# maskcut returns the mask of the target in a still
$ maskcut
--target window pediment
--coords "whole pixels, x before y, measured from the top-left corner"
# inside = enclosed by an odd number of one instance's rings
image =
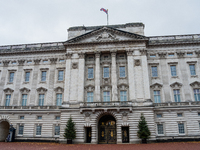
[[[14,90],[10,88],[7,88],[5,89],[4,90],[5,93],[10,93],[14,92]]]
[[[86,87],[85,85],[85,90],[88,91],[94,91],[95,90],[95,86],[91,85],[87,85]]]
[[[116,87],[118,87],[118,89],[122,90],[126,90],[130,87],[126,84],[120,84]]]
[[[182,84],[178,82],[175,82],[170,85],[172,88],[181,88],[182,86]]]
[[[190,86],[192,86],[194,88],[200,88],[200,82],[196,81],[190,84]]]
[[[23,93],[27,93],[30,92],[30,89],[29,89],[25,87],[23,88],[22,88],[19,90]]]
[[[152,89],[161,89],[162,88],[162,84],[158,83],[155,83],[150,86]]]
[[[63,92],[65,90],[61,87],[57,87],[53,90],[56,92]]]
[[[110,85],[102,85],[101,88],[103,90],[107,90],[107,91],[111,90],[112,86]]]
[[[48,90],[46,88],[40,87],[36,89],[38,90],[36,91],[41,92],[46,92]]]

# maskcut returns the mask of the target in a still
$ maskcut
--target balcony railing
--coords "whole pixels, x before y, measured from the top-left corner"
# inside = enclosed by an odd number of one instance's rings
[[[110,106],[108,107],[115,106],[132,106],[132,103],[134,102],[130,101],[113,101],[109,102],[84,102],[80,103],[80,107],[101,107],[104,106],[102,107]]]
[[[58,109],[62,106],[56,106],[52,105],[50,106],[0,106],[0,109],[20,109],[18,110],[23,109]]]
[[[200,101],[192,101],[194,102],[190,101],[192,102],[174,102],[160,103],[154,103],[154,106],[157,107],[167,107],[172,106],[170,107],[177,106],[189,106],[187,105],[191,106],[189,105],[195,106],[196,105],[200,105]]]

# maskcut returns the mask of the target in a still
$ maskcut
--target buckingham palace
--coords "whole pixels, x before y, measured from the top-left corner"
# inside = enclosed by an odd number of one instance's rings
[[[71,117],[75,123],[76,131],[76,137],[74,143],[114,144],[125,143],[137,143],[141,140],[137,137],[137,128],[141,113],[145,116],[151,135],[149,141],[168,140],[196,140],[200,139],[200,34],[161,36],[144,36],[144,23],[126,23],[126,24],[99,26],[84,26],[70,27],[68,30],[68,39],[65,41],[49,43],[38,43],[0,46],[0,141],[4,141],[8,134],[10,125],[16,129],[15,138],[18,141],[47,141],[66,142],[63,136],[67,121]]]

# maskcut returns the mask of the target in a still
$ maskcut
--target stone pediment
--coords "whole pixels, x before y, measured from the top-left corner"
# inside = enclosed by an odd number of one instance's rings
[[[182,84],[178,82],[175,82],[170,85],[172,88],[181,88]]]
[[[148,40],[148,38],[144,36],[128,32],[116,29],[109,27],[103,27],[98,29],[97,29],[90,32],[84,34],[71,39],[65,42],[64,45],[73,44],[91,43],[103,42],[107,42],[124,41],[141,40]]]
[[[200,82],[196,81],[190,84],[190,86],[192,86],[194,88],[200,88]]]

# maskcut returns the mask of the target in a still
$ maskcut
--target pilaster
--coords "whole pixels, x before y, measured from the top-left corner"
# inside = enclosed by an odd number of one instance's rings
[[[95,55],[95,95],[97,103],[99,100],[100,102],[100,54],[98,51]]]
[[[71,71],[71,58],[72,54],[66,54],[66,63],[65,78],[65,82],[64,95],[65,93],[64,100],[64,104],[65,102],[68,103],[70,99],[70,85]]]
[[[135,80],[134,72],[133,57],[133,51],[127,51],[127,55],[128,67],[128,76],[129,90],[129,100],[134,100],[136,99],[135,88],[135,82],[134,78]]]
[[[112,101],[118,101],[117,85],[117,80],[116,65],[116,52],[111,52],[112,62],[111,76],[112,88]]]
[[[86,54],[82,53],[77,54],[79,55],[79,66],[78,81],[78,102],[83,102],[84,100],[84,80],[85,76],[83,75],[85,75],[84,70],[85,72],[85,61],[84,57],[85,59],[85,55]]]

